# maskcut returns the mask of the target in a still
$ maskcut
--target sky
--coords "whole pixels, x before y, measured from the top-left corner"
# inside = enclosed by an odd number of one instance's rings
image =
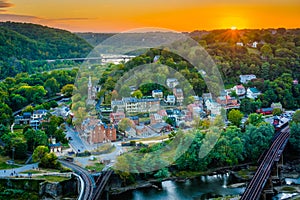
[[[300,28],[300,0],[146,0],[60,0],[0,0],[0,21],[7,21],[30,22],[68,30],[74,32],[123,32],[138,28],[151,27],[164,28],[176,31],[183,31],[204,30],[221,29],[235,27],[238,29],[249,28],[277,28],[281,27],[290,28]]]

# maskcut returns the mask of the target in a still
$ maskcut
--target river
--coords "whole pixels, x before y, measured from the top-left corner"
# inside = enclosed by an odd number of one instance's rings
[[[213,197],[225,196],[230,195],[237,195],[242,194],[245,188],[229,188],[228,185],[232,184],[229,179],[230,179],[229,173],[221,175],[203,176],[183,182],[170,181],[166,181],[162,182],[162,189],[151,188],[147,188],[130,191],[114,196],[112,196],[108,199],[113,200],[125,199],[128,200],[189,200],[200,200],[207,199]]]

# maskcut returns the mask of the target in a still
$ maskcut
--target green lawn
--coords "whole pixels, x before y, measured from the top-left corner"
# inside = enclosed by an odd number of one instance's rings
[[[8,157],[0,156],[0,169],[8,169],[20,167],[16,165],[10,165],[5,162],[11,159]]]
[[[38,176],[34,178],[45,179],[46,181],[53,182],[60,182],[71,179],[69,177],[55,176]]]
[[[95,164],[86,166],[86,169],[93,171],[98,171],[96,172],[102,171],[102,169],[106,166],[104,164],[98,163],[93,163]]]

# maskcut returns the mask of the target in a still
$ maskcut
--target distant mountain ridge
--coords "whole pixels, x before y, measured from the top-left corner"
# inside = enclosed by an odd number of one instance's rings
[[[92,50],[92,46],[82,38],[70,32],[64,30],[52,28],[35,24],[24,23],[8,22],[0,22],[0,60],[6,60],[10,58],[33,60],[37,60],[54,59],[64,58],[85,57]]]

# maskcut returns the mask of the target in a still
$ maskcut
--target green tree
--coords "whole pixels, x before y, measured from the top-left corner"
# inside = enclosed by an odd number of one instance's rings
[[[300,152],[300,123],[298,122],[299,123],[292,122],[290,126],[290,138],[289,140],[292,147],[295,151]]]
[[[282,112],[280,108],[274,108],[273,112],[273,116],[274,115],[278,116],[282,114]]]
[[[241,119],[243,118],[243,115],[239,110],[233,109],[228,113],[228,120],[234,125],[238,127],[239,127],[241,123]]]
[[[58,161],[58,157],[52,152],[50,153],[45,153],[43,157],[41,159],[39,165],[40,167],[56,169],[60,169],[61,167],[60,161],[59,163]]]
[[[292,120],[294,121],[292,122],[299,123],[300,123],[300,110],[297,110],[293,115]]]
[[[12,110],[7,104],[3,103],[0,102],[0,124],[2,124],[6,126],[12,124],[13,120]]]
[[[128,118],[124,118],[119,122],[118,126],[119,130],[123,131],[123,132],[129,127],[134,127],[134,122]]]
[[[47,79],[45,83],[44,84],[44,88],[48,91],[47,95],[50,96],[54,96],[58,91],[59,93],[60,87],[60,86],[56,79],[54,77],[50,77],[52,78]]]
[[[76,88],[73,84],[68,84],[62,87],[64,88],[61,89],[61,93],[65,95],[67,97],[71,97],[73,92]]]
[[[135,97],[139,99],[141,99],[143,96],[142,92],[139,90],[137,90],[133,92],[131,96]]]
[[[261,123],[264,122],[263,115],[261,114],[253,113],[249,115],[247,121],[248,124],[253,124],[251,125],[257,126]]]
[[[49,148],[46,146],[40,146],[36,147],[33,153],[32,157],[34,162],[40,162],[43,157],[49,152]]]

